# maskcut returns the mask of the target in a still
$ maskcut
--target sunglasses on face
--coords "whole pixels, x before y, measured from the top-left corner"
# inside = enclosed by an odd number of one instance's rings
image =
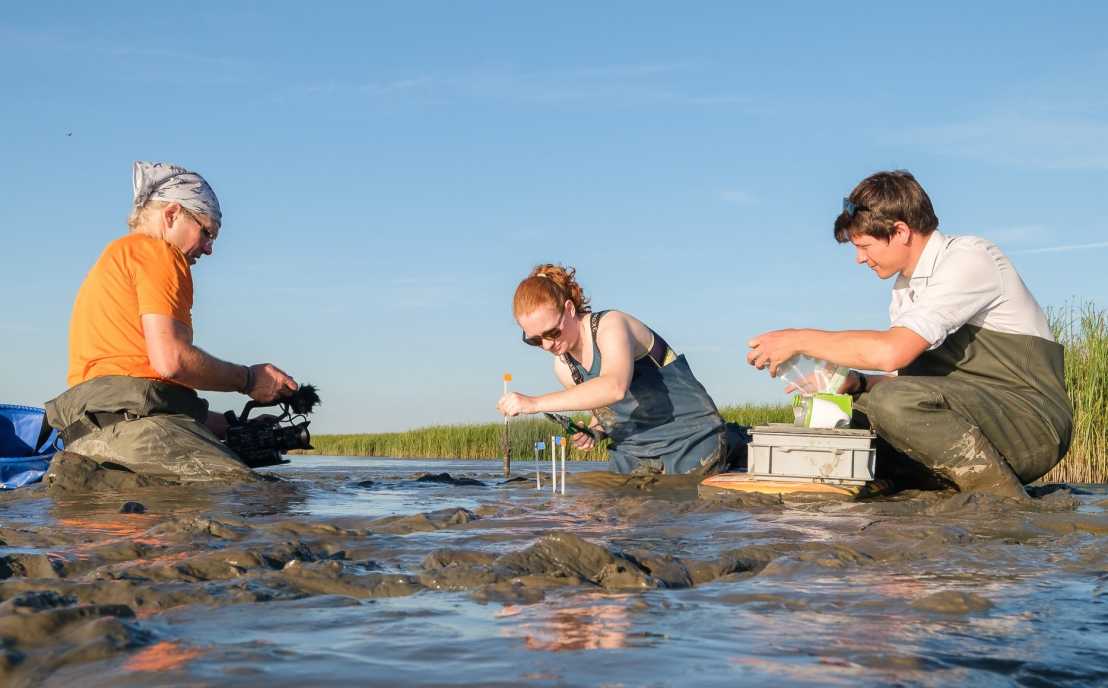
[[[216,235],[202,223],[195,213],[182,207],[183,212],[198,225],[205,240],[214,242]]]
[[[522,336],[522,341],[526,344],[537,347],[541,346],[544,340],[556,341],[561,336],[562,332],[561,324],[564,319],[565,314],[565,310],[563,309],[562,315],[557,326],[546,331],[538,335],[527,337],[525,333]]]

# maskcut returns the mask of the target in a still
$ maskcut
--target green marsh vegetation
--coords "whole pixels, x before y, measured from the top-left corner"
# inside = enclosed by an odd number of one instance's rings
[[[1067,457],[1043,479],[1048,482],[1108,482],[1108,364],[1108,314],[1090,302],[1049,311],[1051,326],[1057,340],[1065,346],[1065,374],[1067,387],[1074,407],[1074,433]],[[493,422],[488,424],[430,426],[397,433],[322,435],[312,438],[317,453],[327,455],[350,455],[407,458],[496,459],[502,457],[501,443],[503,423]],[[561,428],[540,417],[513,419],[510,424],[511,455],[514,460],[525,460],[533,456],[533,446],[536,441],[549,441],[551,435],[561,433]],[[725,420],[747,425],[792,421],[792,411],[788,405],[740,405],[720,408]],[[578,460],[606,460],[606,448],[603,444],[586,453],[571,449],[566,457]]]
[[[1063,309],[1051,309],[1048,314],[1055,339],[1065,346],[1065,376],[1067,389],[1074,408],[1074,425],[1072,441],[1064,460],[1043,478],[1045,482],[1103,483],[1108,481],[1108,365],[1108,314],[1090,301],[1080,305],[1071,304]]]
[[[312,441],[317,453],[325,455],[350,455],[409,458],[501,459],[502,421],[484,424],[462,425],[440,425],[417,428],[406,432],[340,435],[322,435],[313,437]],[[534,457],[534,442],[544,441],[549,445],[551,435],[564,434],[561,427],[539,416],[514,419],[509,424],[512,460],[524,460]],[[783,405],[738,405],[719,409],[725,420],[747,425],[755,425],[770,422],[791,422],[793,417],[791,407]],[[570,448],[567,452],[567,459],[597,461],[606,461],[606,441],[586,453]]]

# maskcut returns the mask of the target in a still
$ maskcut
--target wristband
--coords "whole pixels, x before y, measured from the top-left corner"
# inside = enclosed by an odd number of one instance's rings
[[[239,390],[241,394],[249,395],[251,389],[253,388],[255,380],[255,375],[253,369],[249,366],[244,365],[245,373],[245,381],[243,387]]]
[[[862,394],[867,392],[868,388],[868,383],[867,378],[863,373],[858,373],[859,382],[855,394]]]

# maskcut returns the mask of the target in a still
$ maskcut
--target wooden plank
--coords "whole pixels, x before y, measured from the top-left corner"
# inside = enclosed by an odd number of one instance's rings
[[[831,496],[853,498],[859,495],[866,486],[861,484],[857,486],[783,481],[755,480],[751,479],[749,475],[744,473],[722,473],[708,478],[701,482],[702,486],[718,489],[767,494],[787,494],[794,493],[823,494]]]

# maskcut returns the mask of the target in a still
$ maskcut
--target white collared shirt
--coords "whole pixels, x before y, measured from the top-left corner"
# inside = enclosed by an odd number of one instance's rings
[[[911,277],[898,276],[893,287],[890,314],[891,327],[905,327],[917,333],[931,344],[930,349],[938,348],[948,336],[967,324],[998,332],[1034,336],[1054,342],[1045,314],[1026,287],[1007,256],[992,242],[976,236],[946,236],[936,230],[930,236]]]

